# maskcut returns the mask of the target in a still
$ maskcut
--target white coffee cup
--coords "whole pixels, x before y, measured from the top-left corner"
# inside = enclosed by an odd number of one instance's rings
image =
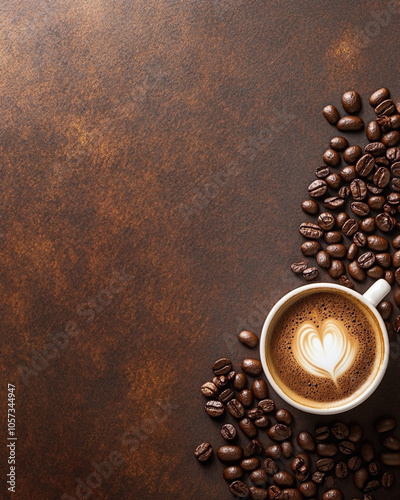
[[[355,291],[336,284],[328,283],[319,283],[302,286],[288,293],[277,302],[271,310],[266,319],[262,330],[260,342],[260,353],[262,365],[266,376],[270,384],[280,397],[293,406],[305,412],[317,414],[331,415],[345,412],[357,406],[367,399],[375,390],[380,383],[385,373],[388,364],[389,356],[389,343],[387,331],[383,320],[376,308],[378,304],[390,291],[391,287],[385,280],[379,279],[362,295]],[[293,399],[283,391],[279,384],[275,379],[269,368],[266,356],[266,349],[268,338],[272,331],[271,325],[274,319],[284,308],[288,301],[308,290],[317,290],[332,292],[338,291],[343,296],[348,294],[354,297],[364,305],[375,319],[380,328],[383,342],[383,353],[381,362],[378,370],[374,378],[368,386],[360,393],[350,400],[343,402],[338,401],[337,406],[332,406],[325,408],[317,408],[303,404]]]

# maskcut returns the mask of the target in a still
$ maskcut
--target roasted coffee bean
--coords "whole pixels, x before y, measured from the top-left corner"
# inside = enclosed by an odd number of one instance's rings
[[[276,411],[275,416],[276,421],[284,424],[289,425],[293,422],[293,417],[291,413],[286,409],[280,409]]]
[[[390,163],[388,159],[384,156],[378,156],[375,158],[376,166],[382,166],[388,168],[390,167]],[[369,177],[369,178],[374,175],[371,173]]]
[[[243,456],[246,458],[251,457],[255,455],[260,455],[263,451],[263,447],[259,439],[253,439],[245,447]]]
[[[291,269],[294,273],[298,274],[303,272],[308,266],[307,262],[303,261],[299,262],[298,262],[291,264]]]
[[[360,131],[364,127],[364,123],[362,119],[360,117],[349,115],[348,115],[339,119],[339,120],[336,124],[338,130],[342,131],[353,132]]]
[[[367,245],[367,236],[363,233],[361,231],[354,233],[353,240],[354,244],[358,247],[361,248]]]
[[[256,359],[248,358],[243,360],[242,365],[242,370],[248,375],[255,376],[255,377],[259,376],[262,372],[262,366],[260,361]],[[304,274],[305,270],[303,273]]]
[[[300,454],[293,458],[291,464],[291,468],[294,473],[297,480],[300,481],[304,481],[308,479],[310,472],[310,459],[309,455],[305,454]]]
[[[347,186],[341,186],[338,192],[339,197],[343,198],[343,199],[347,198],[350,194],[350,188]]]
[[[373,142],[373,143],[366,144],[368,145],[364,148],[364,152],[371,155],[375,158],[381,157],[386,155],[385,154],[387,149],[385,145],[381,142]]]
[[[322,457],[332,457],[336,455],[338,451],[337,445],[334,443],[330,443],[322,442],[324,443],[319,443],[317,446],[317,454]]]
[[[328,253],[327,252],[322,250],[323,251],[318,252],[316,256],[316,261],[319,266],[326,269],[329,269],[331,265],[331,259]]]
[[[327,183],[323,180],[321,179],[317,179],[310,184],[308,188],[308,192],[311,197],[315,198],[322,197],[326,192],[328,188],[328,187]]]
[[[348,218],[344,223],[342,227],[342,231],[344,235],[349,237],[354,235],[358,230],[359,229],[359,225],[355,219],[351,218]]]
[[[211,444],[207,442],[203,442],[205,443],[202,443],[195,449],[194,454],[195,457],[198,461],[203,462],[209,460],[212,455],[213,451]]]
[[[379,167],[375,172],[373,177],[373,181],[376,186],[380,188],[383,188],[389,184],[390,180],[390,170],[385,167]]]
[[[352,289],[354,288],[354,284],[346,275],[342,275],[339,280],[339,284],[348,288]]]
[[[291,441],[284,441],[280,443],[280,444],[282,451],[283,456],[287,459],[293,455],[293,445]]]
[[[393,254],[392,258],[392,262],[393,266],[397,268],[398,267],[400,266],[400,250],[398,250]]]
[[[306,200],[302,202],[301,207],[304,212],[310,215],[315,215],[317,214],[319,210],[319,206],[317,202],[314,200]]]
[[[267,414],[271,413],[271,412],[275,411],[275,404],[273,400],[269,399],[265,399],[260,401],[259,400],[258,407],[261,408],[264,413]]]
[[[366,133],[367,139],[371,142],[379,141],[381,137],[381,130],[380,126],[377,121],[372,121],[370,122],[369,122],[366,128]]]
[[[381,484],[383,488],[389,488],[393,485],[394,481],[394,475],[392,471],[388,471],[384,472],[381,478]]]
[[[341,490],[336,488],[332,488],[325,492],[322,496],[322,500],[343,500],[344,498],[343,494]]]
[[[233,385],[234,389],[235,389],[239,391],[245,388],[247,384],[247,377],[244,373],[240,373],[240,372],[235,374],[235,379],[234,377]]]
[[[380,454],[380,460],[384,466],[393,466],[397,467],[400,466],[400,453],[398,452],[385,452]]]
[[[383,188],[379,188],[373,184],[369,183],[367,183],[367,189],[371,194],[375,195],[379,195],[383,192]]]
[[[324,481],[325,477],[325,473],[319,471],[315,471],[312,475],[312,479],[316,484],[321,485]]]
[[[400,193],[396,192],[391,192],[393,193],[389,193],[387,197],[387,202],[391,205],[396,206],[400,204]],[[397,207],[397,210],[399,210],[399,207]]]
[[[340,442],[338,446],[341,453],[345,455],[349,455],[355,452],[355,444],[352,442],[348,440],[344,440]]]
[[[278,472],[279,468],[278,464],[274,460],[270,458],[267,458],[263,461],[262,466],[263,468],[268,475],[272,476]]]
[[[253,348],[257,346],[258,344],[258,339],[257,335],[250,331],[244,330],[239,333],[238,338],[240,342],[244,345],[249,348]],[[303,270],[306,268],[304,267],[305,268],[301,270]],[[295,271],[298,272],[300,271]]]
[[[363,490],[368,479],[368,472],[366,468],[365,467],[361,467],[356,471],[354,472],[353,479],[354,486],[360,490]]]
[[[262,379],[258,379],[253,381],[251,388],[255,398],[259,400],[266,399],[268,396],[268,387],[266,382]]]
[[[329,174],[325,179],[325,181],[329,187],[335,190],[338,190],[341,185],[342,181],[342,179],[338,173],[331,173],[333,174]]]
[[[346,221],[349,219],[349,215],[348,214],[344,212],[340,212],[336,217],[336,224],[339,229],[341,229]]]
[[[334,245],[329,245],[326,247],[326,251],[329,255],[331,257],[340,259],[345,257],[347,253],[347,248],[342,244],[332,244]]]
[[[213,382],[205,382],[201,387],[201,393],[205,396],[209,398],[214,398],[217,396],[218,392],[218,390],[216,386]]]
[[[371,250],[360,255],[357,261],[360,267],[364,269],[367,269],[372,267],[375,263],[375,255]]]
[[[277,496],[276,500],[301,500],[304,498],[303,497],[299,490],[292,488],[287,488],[283,490],[282,490],[278,497]]]
[[[323,160],[327,165],[335,167],[335,166],[339,165],[340,161],[340,157],[339,153],[332,149],[329,149],[324,152],[323,156]]]
[[[223,476],[225,480],[229,481],[233,481],[239,479],[243,476],[243,470],[238,466],[230,466],[226,468],[225,468],[223,472]]]
[[[383,437],[382,438],[382,445],[386,448],[392,451],[400,451],[400,438],[396,436],[392,435],[387,435]]]
[[[368,493],[377,489],[380,487],[380,483],[377,479],[368,481],[363,490],[366,493]]]
[[[400,114],[395,114],[389,117],[385,117],[388,124],[389,128],[396,129],[400,128]],[[397,112],[398,113],[398,109]]]
[[[351,194],[354,199],[354,200],[359,201],[363,200],[367,195],[367,187],[365,182],[361,179],[357,179],[359,178],[353,180],[350,184],[350,188]]]
[[[396,130],[392,130],[382,136],[382,142],[387,148],[393,147],[398,145],[400,141],[400,133]]]
[[[243,450],[240,446],[230,445],[225,445],[220,447],[217,451],[217,455],[220,461],[225,463],[229,463],[240,462],[243,456]]]
[[[384,416],[376,420],[375,425],[375,430],[379,433],[384,433],[392,430],[396,427],[397,423],[395,418],[388,416]]]
[[[346,163],[350,164],[354,164],[361,157],[362,153],[362,149],[358,146],[356,145],[352,145],[354,146],[349,146],[343,153],[343,158]]]
[[[397,236],[393,238],[392,243],[393,248],[398,249],[400,249],[400,234],[398,235]]]
[[[385,89],[384,87],[377,90],[370,96],[369,100],[370,106],[374,107],[378,106],[381,102],[390,98],[390,92],[386,87]]]
[[[339,260],[332,260],[331,265],[328,271],[328,272],[331,277],[335,279],[339,279],[345,272],[345,267],[343,263]]]
[[[368,471],[371,476],[376,476],[380,474],[381,468],[378,462],[376,461],[371,461],[368,465]]]
[[[352,456],[348,461],[347,466],[348,464],[348,468],[352,471],[355,471],[359,469],[361,466],[362,462],[360,457],[358,456]]]
[[[239,427],[242,431],[247,437],[252,438],[256,437],[257,433],[258,432],[256,427],[253,423],[249,418],[246,417],[239,421]]]
[[[357,256],[359,251],[359,247],[354,243],[352,243],[349,247],[346,256],[348,260],[354,260]]]
[[[389,247],[389,241],[385,238],[380,236],[374,235],[372,235],[367,237],[367,244],[368,248],[376,252],[381,252],[387,250]]]
[[[263,415],[258,418],[254,420],[254,425],[258,428],[266,428],[270,426],[270,419],[265,415]]]
[[[232,494],[239,498],[247,498],[250,493],[250,491],[247,485],[241,481],[237,480],[230,484],[229,489]]]
[[[320,228],[325,231],[330,231],[328,230],[334,229],[333,228],[335,224],[335,218],[331,213],[327,212],[322,212],[318,217],[317,221]]]
[[[374,458],[375,454],[374,449],[371,443],[369,442],[363,442],[360,448],[360,454],[364,461],[366,462],[370,462]]]
[[[339,174],[344,181],[346,182],[350,182],[357,177],[357,173],[355,168],[352,164],[351,166],[347,166],[342,168],[339,173]]]
[[[213,378],[213,382],[219,390],[223,390],[228,385],[228,381],[229,382],[227,377],[223,375],[221,375],[221,376]]]
[[[250,496],[251,500],[266,500],[268,497],[268,491],[264,489],[252,486],[249,488],[250,492]]]
[[[361,221],[360,226],[361,231],[362,231],[369,234],[375,232],[376,226],[375,219],[372,217],[367,217]]]
[[[250,457],[252,458],[247,458],[243,459],[240,463],[240,467],[244,470],[247,471],[251,471],[259,468],[260,464],[260,463],[259,459],[255,457]]]
[[[360,95],[355,91],[346,91],[342,96],[342,104],[343,108],[347,113],[352,114],[356,114],[361,110],[361,106],[362,104]]]
[[[330,170],[329,166],[324,164],[324,165],[315,168],[315,175],[317,178],[318,179],[324,179],[330,174]]]
[[[300,223],[299,232],[305,237],[311,239],[316,239],[320,238],[323,234],[322,230],[318,225],[311,222],[305,222],[301,224]]]
[[[384,268],[389,268],[391,265],[391,255],[388,253],[377,253],[375,256],[376,260],[376,264],[379,265]]]
[[[205,406],[205,410],[209,416],[214,417],[212,418],[217,418],[223,415],[225,410],[224,405],[219,401],[211,400],[207,402]]]
[[[280,471],[275,474],[274,473],[273,479],[274,483],[279,486],[291,486],[293,485],[295,480],[293,475],[290,473],[286,471]]]
[[[370,207],[365,203],[357,201],[351,203],[350,207],[353,212],[357,215],[361,217],[364,217],[368,215],[370,211]],[[378,225],[378,223],[376,220],[376,224]]]
[[[328,105],[323,108],[323,114],[327,121],[332,125],[336,125],[340,117],[339,113],[337,109],[337,108],[332,105]]]
[[[363,281],[366,277],[365,271],[361,268],[355,260],[348,265],[348,271],[351,277],[357,281]]]
[[[334,460],[331,458],[321,458],[315,462],[315,465],[318,471],[324,472],[328,472],[334,468],[335,464]]]
[[[372,171],[375,165],[375,161],[374,157],[370,154],[365,154],[358,160],[355,167],[356,171],[359,175],[363,177],[367,177]]]
[[[348,467],[346,463],[342,461],[340,462],[338,462],[335,466],[335,476],[341,479],[347,477],[348,473]]]
[[[267,475],[264,469],[259,468],[255,470],[250,473],[250,478],[253,483],[258,486],[265,486],[268,480]]]
[[[228,401],[227,406],[228,411],[234,418],[239,419],[243,417],[245,412],[244,408],[241,402],[235,398]]]
[[[378,115],[382,115],[389,116],[395,113],[396,112],[396,108],[394,103],[391,99],[387,99],[383,101],[380,104],[375,107],[375,113]]]
[[[322,442],[320,441],[325,441],[330,435],[330,428],[325,425],[324,425],[317,427],[315,430],[315,437],[317,441]]]
[[[282,453],[282,449],[280,445],[278,444],[274,444],[265,448],[265,455],[269,458],[271,458],[278,461]]]
[[[342,440],[347,438],[349,434],[349,429],[347,425],[342,422],[337,422],[331,427],[331,432],[334,437],[339,440]]]
[[[231,424],[224,424],[221,428],[220,432],[222,437],[225,439],[229,441],[233,441],[237,436],[237,431],[235,427]]]
[[[325,199],[324,199],[323,203],[324,207],[333,210],[339,209],[344,206],[345,201],[344,199],[339,197],[340,196],[333,196]]]
[[[318,269],[315,267],[310,267],[305,270],[304,270],[302,274],[303,278],[309,281],[316,279],[318,277],[319,273]]]
[[[226,374],[232,370],[232,361],[227,358],[221,358],[214,362],[214,363],[212,367],[213,373],[217,376],[225,375]]]
[[[245,407],[250,407],[253,403],[254,397],[252,391],[248,389],[244,389],[238,394],[237,398],[242,404]]]
[[[330,141],[330,148],[340,152],[345,150],[349,145],[349,143],[347,139],[343,137],[339,136],[334,136]]]
[[[233,382],[235,378],[236,374],[237,373],[233,370],[229,372],[226,376],[229,382]]]
[[[324,241],[328,244],[340,243],[343,239],[343,236],[341,232],[339,231],[329,231],[324,234]]]
[[[253,408],[252,408],[247,411],[247,415],[250,419],[255,420],[261,418],[264,414],[261,408],[257,407]]]
[[[321,249],[321,246],[319,242],[315,240],[309,240],[304,242],[301,246],[301,252],[306,256],[313,256],[317,254]]]
[[[362,439],[363,435],[363,431],[362,427],[358,424],[354,424],[350,427],[349,432],[348,439],[354,443],[358,443]]]
[[[313,436],[308,432],[306,431],[301,431],[297,436],[297,442],[299,445],[303,450],[311,452],[315,450],[316,446]]]
[[[268,435],[272,440],[277,441],[283,441],[287,439],[291,436],[291,428],[284,424],[280,423],[278,423],[269,428],[268,433]]]
[[[400,160],[400,148],[396,147],[392,147],[392,148],[387,149],[386,153],[386,157],[390,162],[394,163]]]
[[[308,481],[301,483],[299,486],[299,490],[302,495],[307,498],[315,497],[318,488],[316,484],[312,481]]]
[[[382,317],[384,320],[388,319],[392,312],[393,308],[392,303],[389,301],[383,301],[378,304],[377,309],[380,313]]]
[[[389,232],[395,227],[396,221],[393,217],[388,214],[384,213],[379,213],[375,218],[376,224],[379,229],[383,232]]]
[[[394,177],[393,177],[391,181],[391,187],[392,191],[399,192],[400,192],[400,178]]]
[[[228,388],[227,388],[218,396],[218,400],[223,403],[226,403],[234,397],[234,392],[232,389]]]
[[[367,202],[371,209],[377,211],[381,209],[385,203],[386,200],[384,196],[372,196],[368,198]]]
[[[366,271],[367,275],[368,276],[374,279],[377,279],[384,278],[385,274],[383,268],[377,265],[376,265],[374,266],[373,266]]]

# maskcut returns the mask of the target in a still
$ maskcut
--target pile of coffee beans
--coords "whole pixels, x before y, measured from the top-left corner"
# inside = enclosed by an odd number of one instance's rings
[[[300,205],[307,216],[315,216],[300,224],[299,230],[305,241],[300,248],[305,257],[315,257],[316,265],[311,265],[305,260],[292,264],[291,269],[309,281],[316,279],[321,269],[326,270],[330,277],[347,287],[354,288],[355,283],[364,281],[367,277],[374,279],[384,278],[392,285],[400,282],[400,106],[393,101],[387,88],[377,89],[368,99],[375,112],[375,118],[366,125],[366,137],[369,142],[363,147],[350,143],[347,138],[335,135],[330,141],[329,148],[323,153],[322,165],[315,168],[315,179],[308,186],[308,198]],[[322,112],[328,122],[340,131],[351,132],[362,130],[365,122],[357,115],[362,106],[360,94],[350,90],[342,95],[342,107],[348,115],[341,117],[337,108],[331,105],[325,107]],[[400,315],[391,322],[387,321],[389,336],[395,331],[400,334]],[[380,307],[384,319],[388,321],[394,307],[386,300]],[[394,291],[394,301],[400,308],[400,287]]]
[[[350,496],[344,496],[342,481],[351,475],[354,487],[360,491],[360,497],[350,497],[354,500],[373,500],[373,491],[389,489],[394,483],[393,466],[400,466],[400,438],[394,434],[397,423],[393,417],[387,416],[377,419],[375,423],[375,430],[379,434],[382,450],[376,450],[369,440],[364,438],[364,430],[358,422],[349,424],[339,421],[331,425],[322,422],[314,429],[305,429],[295,433],[293,416],[289,410],[276,407],[275,401],[269,398],[269,388],[262,374],[262,366],[258,359],[251,357],[242,360],[240,371],[236,371],[231,360],[227,358],[217,359],[212,366],[213,378],[202,385],[200,391],[206,399],[205,410],[208,416],[221,422],[220,434],[222,444],[216,448],[216,455],[224,467],[222,475],[229,485],[230,492],[237,498],[249,498],[253,500],[298,500],[302,499],[347,500]],[[214,453],[212,444],[206,441],[197,446],[193,454],[201,464],[210,460]],[[258,337],[252,332],[244,331],[239,334],[239,341],[248,348],[255,348],[258,344]]]

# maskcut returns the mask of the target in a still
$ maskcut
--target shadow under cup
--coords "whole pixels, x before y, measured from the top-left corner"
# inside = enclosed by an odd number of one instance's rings
[[[321,414],[335,414],[349,410],[360,404],[372,394],[382,379],[387,367],[389,351],[387,333],[383,320],[373,304],[358,293],[335,284],[314,284],[301,287],[289,293],[276,304],[268,315],[263,328],[260,345],[261,360],[268,380],[278,394],[291,405],[306,412]]]

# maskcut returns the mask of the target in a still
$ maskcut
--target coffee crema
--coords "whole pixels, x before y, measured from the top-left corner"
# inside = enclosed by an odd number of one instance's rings
[[[339,291],[331,292],[324,289],[315,289],[292,298],[278,313],[270,326],[271,330],[266,348],[266,357],[269,370],[279,387],[292,399],[300,404],[315,408],[328,408],[343,404],[354,399],[367,388],[375,377],[383,360],[384,349],[382,333],[378,321],[363,303],[348,293]]]

